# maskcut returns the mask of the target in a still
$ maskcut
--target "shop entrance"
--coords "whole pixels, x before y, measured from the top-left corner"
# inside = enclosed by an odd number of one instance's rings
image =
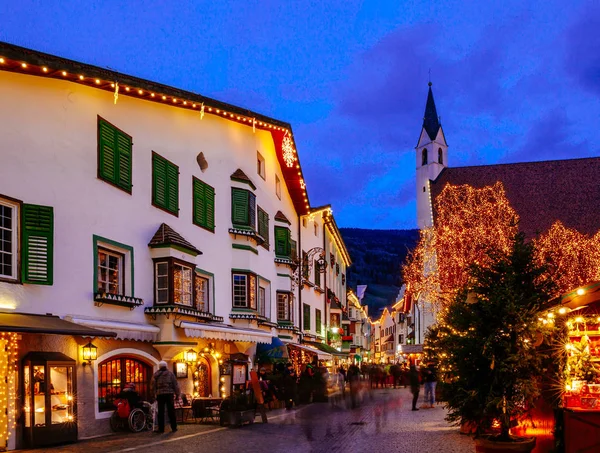
[[[75,361],[62,353],[54,352],[31,352],[24,357],[23,363],[22,389],[24,409],[24,418],[23,422],[24,442],[27,447],[37,447],[76,441],[77,437],[76,408],[76,388]]]
[[[196,368],[194,372],[194,397],[209,397],[211,394],[211,369],[210,365],[208,361],[205,357],[201,356],[198,359]]]

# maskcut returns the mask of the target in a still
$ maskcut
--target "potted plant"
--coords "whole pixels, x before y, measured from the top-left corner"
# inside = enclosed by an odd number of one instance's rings
[[[449,409],[447,420],[465,425],[475,430],[476,452],[508,451],[531,451],[535,445],[535,438],[518,438],[509,432],[517,420],[531,408],[540,395],[540,380],[550,355],[549,351],[535,347],[540,335],[538,313],[550,303],[553,285],[549,280],[544,278],[544,268],[535,264],[532,245],[524,242],[523,234],[515,236],[509,253],[490,251],[491,264],[487,267],[476,264],[471,267],[469,284],[461,290],[443,312],[441,322],[434,338],[434,348],[439,359],[443,383],[441,387],[443,399]]]
[[[235,390],[230,397],[224,399],[220,407],[219,413],[221,426],[239,427],[246,423],[253,424],[255,417],[255,405],[251,396],[240,390]]]

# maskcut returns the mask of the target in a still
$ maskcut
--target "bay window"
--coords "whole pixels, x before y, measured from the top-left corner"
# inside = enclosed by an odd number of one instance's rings
[[[209,287],[209,278],[197,272],[193,264],[182,261],[172,258],[155,259],[155,304],[158,305],[164,304],[185,306],[203,312],[210,312]]]

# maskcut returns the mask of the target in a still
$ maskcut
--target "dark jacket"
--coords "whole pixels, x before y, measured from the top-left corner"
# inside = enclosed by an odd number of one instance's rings
[[[180,391],[179,386],[175,376],[172,372],[166,369],[159,369],[153,376],[152,383],[154,395],[169,394],[174,394],[179,397]]]
[[[411,365],[409,373],[409,377],[411,389],[415,390],[419,390],[420,384],[419,374],[415,366]]]

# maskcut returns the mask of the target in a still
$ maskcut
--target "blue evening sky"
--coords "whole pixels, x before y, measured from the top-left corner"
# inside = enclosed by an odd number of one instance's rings
[[[414,1],[385,1],[204,0],[138,1],[0,0],[0,40],[146,78],[214,97],[292,123],[312,205],[331,203],[339,226],[378,228],[414,228],[416,224],[414,150],[421,127],[426,97],[429,68],[438,112],[449,144],[449,162],[452,166],[600,156],[600,2],[592,0]]]

